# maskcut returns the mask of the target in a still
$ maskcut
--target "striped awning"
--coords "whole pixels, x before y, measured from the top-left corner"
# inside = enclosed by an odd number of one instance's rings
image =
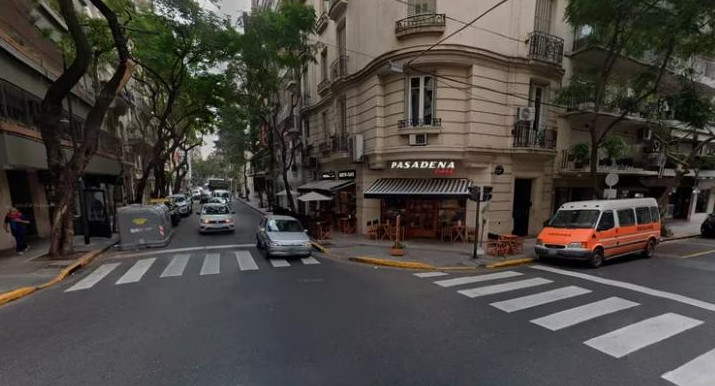
[[[449,178],[385,178],[378,180],[364,192],[364,198],[377,198],[393,196],[434,196],[465,197],[469,196],[469,188],[471,185],[471,181],[467,179]]]
[[[316,191],[332,192],[346,188],[355,184],[355,180],[320,180],[307,183],[298,187],[297,189],[299,192]]]

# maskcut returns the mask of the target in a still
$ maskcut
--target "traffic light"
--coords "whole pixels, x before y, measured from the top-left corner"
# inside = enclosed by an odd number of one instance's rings
[[[482,190],[481,201],[485,202],[490,201],[492,197],[492,193],[493,187],[491,186],[483,186],[481,190]]]
[[[469,189],[470,196],[469,199],[473,201],[479,201],[480,197],[480,187],[478,186],[470,186]]]

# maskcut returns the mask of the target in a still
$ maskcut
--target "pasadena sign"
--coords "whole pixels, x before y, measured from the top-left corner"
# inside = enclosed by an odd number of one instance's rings
[[[455,161],[393,161],[391,164],[391,169],[450,169],[455,170]]]

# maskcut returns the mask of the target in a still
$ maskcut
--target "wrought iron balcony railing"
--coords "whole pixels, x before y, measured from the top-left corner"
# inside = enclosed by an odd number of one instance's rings
[[[563,57],[564,42],[562,38],[539,31],[533,31],[529,37],[529,58],[541,60],[555,64],[561,65]]]
[[[411,128],[428,126],[429,127],[441,127],[442,123],[441,118],[429,118],[425,119],[421,118],[407,118],[409,119],[398,120],[398,128]]]
[[[416,32],[427,27],[441,27],[442,32],[446,24],[446,14],[418,14],[397,21],[395,27],[395,33],[399,35],[409,33],[414,31]]]

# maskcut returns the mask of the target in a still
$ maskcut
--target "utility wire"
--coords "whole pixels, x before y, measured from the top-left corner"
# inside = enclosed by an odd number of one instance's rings
[[[415,60],[419,58],[427,52],[438,45],[465,29],[470,25],[471,25],[485,16],[498,7],[506,2],[508,0],[501,0],[500,2],[491,7],[467,24],[464,25],[447,36],[441,39],[426,49],[422,51],[415,57],[409,60],[405,65],[408,65]]]

